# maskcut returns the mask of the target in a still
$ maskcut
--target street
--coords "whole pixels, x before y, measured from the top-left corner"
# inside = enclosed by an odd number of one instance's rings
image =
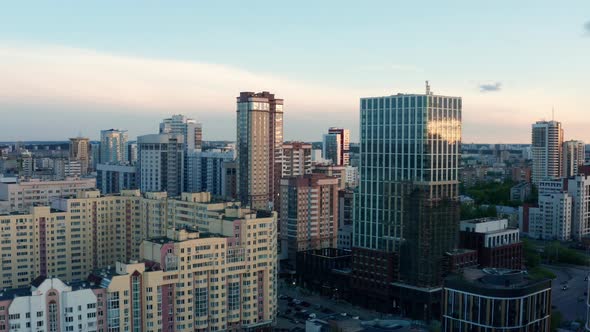
[[[559,310],[563,315],[564,321],[570,321],[577,320],[585,322],[587,318],[587,312],[585,303],[586,299],[585,293],[588,289],[588,282],[583,280],[588,274],[589,270],[588,268],[573,266],[557,266],[543,265],[557,275],[557,279],[552,281],[552,300],[553,310]],[[566,282],[568,286],[567,290],[561,289]]]

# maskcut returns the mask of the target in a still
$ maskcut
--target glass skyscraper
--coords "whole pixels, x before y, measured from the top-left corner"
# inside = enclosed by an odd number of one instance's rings
[[[370,284],[379,279],[426,288],[441,286],[443,259],[446,252],[457,246],[459,222],[459,180],[458,175],[460,160],[462,98],[433,95],[427,86],[426,94],[402,94],[380,97],[360,98],[360,183],[355,199],[353,251],[361,252],[356,261],[360,263],[360,271],[357,275],[361,284],[366,281]],[[371,275],[373,267],[362,267],[363,256],[368,259],[381,253],[387,253],[393,262],[386,272],[387,276]],[[369,274],[362,272],[366,268]]]

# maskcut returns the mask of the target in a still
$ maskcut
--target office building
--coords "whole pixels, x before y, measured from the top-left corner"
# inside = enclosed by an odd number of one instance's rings
[[[378,307],[386,303],[394,303],[394,308],[411,317],[428,320],[440,316],[440,288],[443,279],[445,254],[458,246],[459,220],[459,179],[462,101],[460,97],[433,95],[427,83],[426,94],[400,94],[382,97],[360,98],[360,183],[355,200],[353,247],[353,286],[359,290],[355,295],[359,301],[371,307]]]
[[[235,158],[235,151],[231,150],[223,152],[220,150],[210,150],[206,151],[201,151],[189,152],[188,159],[188,185],[187,192],[208,192],[215,196],[220,197],[223,195],[223,167],[224,163],[233,161]]]
[[[138,189],[136,171],[136,167],[131,165],[111,164],[98,164],[96,171],[97,175],[96,180],[96,186],[103,195],[108,194],[118,193],[124,190]]]
[[[138,179],[139,187],[142,192],[153,192],[166,191],[171,196],[179,196],[184,190],[184,156],[185,150],[182,136],[177,136],[170,134],[152,134],[138,137]]]
[[[127,147],[128,135],[126,130],[114,129],[110,129],[101,131],[100,156],[100,164],[127,164],[129,161],[127,151]]]
[[[283,100],[275,98],[274,94],[265,91],[260,93],[246,92],[241,92],[237,100],[237,191],[239,200],[244,204],[253,208],[271,210],[279,204],[278,195],[280,178],[282,174],[283,116]]]
[[[282,177],[298,176],[312,173],[312,159],[311,152],[312,146],[310,143],[296,142],[288,142],[283,144]]]
[[[551,300],[551,279],[532,279],[525,275],[522,271],[501,269],[485,269],[481,270],[465,269],[462,275],[454,275],[445,279],[443,294],[443,308],[442,331],[483,331],[496,332],[505,331],[550,332]]]
[[[296,252],[305,250],[326,248],[330,247],[335,248],[337,244],[338,218],[338,179],[319,174],[310,174],[297,177],[281,178],[281,205],[280,228],[281,250],[287,250],[288,266],[295,268]]]
[[[334,165],[348,166],[350,163],[350,131],[347,129],[333,127],[329,128],[328,133],[323,136],[323,159],[331,160]]]
[[[350,273],[351,255],[350,251],[334,248],[324,248],[320,249],[313,249],[297,252],[296,257],[296,273],[297,284],[329,298],[348,300],[350,295],[349,279]]]
[[[87,175],[89,170],[90,162],[90,151],[89,138],[77,137],[75,138],[70,138],[69,155],[69,159],[73,161],[79,161],[81,166],[81,175]]]
[[[9,211],[16,212],[27,212],[31,206],[49,206],[53,200],[63,197],[71,196],[77,194],[78,192],[96,188],[96,180],[93,178],[67,178],[61,181],[41,181],[37,179],[33,179],[26,181],[20,181],[15,178],[10,181],[8,179],[0,182],[0,201],[6,201],[10,206]]]
[[[511,269],[523,269],[523,246],[518,229],[508,227],[508,219],[501,219],[484,218],[480,219],[467,220],[461,221],[460,230],[460,248],[471,249],[476,251],[480,267],[500,268]]]
[[[585,144],[581,141],[572,140],[563,142],[563,169],[562,176],[568,178],[579,174],[579,167],[584,165],[585,157]]]
[[[533,159],[532,178],[533,184],[538,185],[539,181],[558,178],[562,175],[563,166],[562,162],[563,154],[562,150],[563,142],[563,130],[560,122],[554,121],[539,121],[532,125],[532,151]]]

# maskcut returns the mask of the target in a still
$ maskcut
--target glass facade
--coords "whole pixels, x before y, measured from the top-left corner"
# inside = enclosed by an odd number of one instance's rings
[[[353,247],[399,253],[404,259],[400,261],[400,279],[421,286],[440,283],[441,263],[444,252],[456,246],[459,220],[458,189],[458,175],[460,156],[462,98],[429,95],[399,95],[361,99],[360,184],[355,199]]]

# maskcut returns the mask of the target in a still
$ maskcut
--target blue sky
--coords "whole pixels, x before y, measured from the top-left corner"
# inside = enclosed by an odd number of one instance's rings
[[[272,90],[286,101],[285,132],[287,139],[318,140],[328,127],[337,125],[351,127],[354,139],[358,132],[358,97],[423,91],[424,80],[429,80],[435,93],[463,96],[464,100],[464,142],[528,142],[531,122],[551,116],[551,108],[555,106],[557,119],[564,123],[566,137],[590,141],[587,79],[590,72],[590,30],[585,26],[590,20],[590,0],[563,3],[552,1],[336,1],[296,2],[256,1],[94,2],[28,1],[4,3],[0,11],[0,114],[4,123],[12,123],[0,129],[0,140],[59,139],[80,133],[97,138],[100,129],[118,127],[129,129],[132,136],[155,131],[160,118],[173,113],[184,113],[203,121],[205,139],[233,139],[235,135],[235,98],[241,90]]]

